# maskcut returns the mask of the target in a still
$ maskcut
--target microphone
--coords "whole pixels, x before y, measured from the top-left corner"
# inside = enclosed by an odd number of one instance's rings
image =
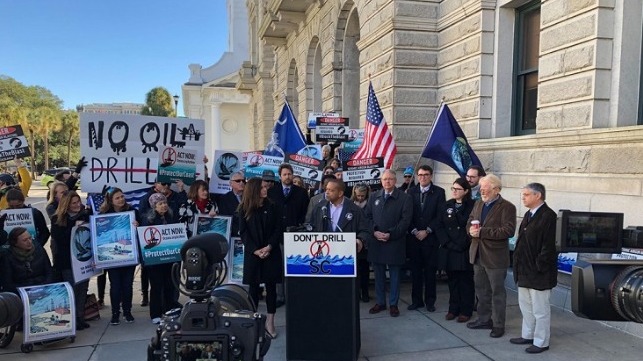
[[[321,210],[322,212],[322,218],[325,220],[329,220],[330,222],[331,229],[337,228],[340,232],[344,232],[339,226],[339,225],[334,222],[332,218],[327,215],[329,214],[327,206],[322,206]]]

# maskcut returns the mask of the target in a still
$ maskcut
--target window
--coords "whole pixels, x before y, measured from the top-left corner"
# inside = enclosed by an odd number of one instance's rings
[[[534,134],[536,130],[536,123],[538,92],[538,73],[539,51],[540,19],[540,0],[517,9],[515,55],[513,87],[514,91],[513,121],[514,127],[514,135]]]

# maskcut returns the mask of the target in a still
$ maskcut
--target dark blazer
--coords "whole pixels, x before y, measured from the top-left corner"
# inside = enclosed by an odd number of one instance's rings
[[[547,204],[543,204],[531,218],[528,223],[525,216],[519,228],[519,233],[514,252],[513,273],[515,282],[517,286],[539,290],[545,290],[554,288],[557,283],[557,255],[555,242],[557,215]]]
[[[312,197],[310,199],[306,214],[305,221],[307,223],[312,223],[312,214],[314,209],[316,205],[325,200],[325,194],[324,192],[320,192]]]
[[[2,273],[0,276],[5,291],[9,292],[18,293],[17,287],[21,287],[47,284],[53,282],[53,272],[50,260],[44,248],[38,244],[34,242],[34,249],[33,260],[29,262],[29,268],[27,268],[25,262],[17,259],[11,252],[7,252],[1,263],[2,267]]]
[[[51,245],[53,261],[53,265],[57,272],[71,269],[71,233],[73,228],[78,220],[85,222],[89,222],[90,214],[87,210],[83,210],[77,215],[73,217],[66,215],[67,219],[66,226],[59,226],[57,223],[57,217],[55,214],[51,220],[51,235],[52,243]]]
[[[233,191],[229,191],[221,196],[217,201],[219,210],[219,214],[223,216],[232,216],[231,235],[233,237],[238,237],[239,233],[239,222],[238,213],[237,209],[240,203],[237,198]]]
[[[243,210],[239,212],[239,231],[244,247],[244,265],[243,284],[255,284],[267,282],[280,283],[282,278],[283,262],[279,244],[283,241],[283,236],[281,220],[280,207],[266,199],[263,206],[254,212],[254,214],[248,219],[245,218],[245,213]],[[253,253],[257,250],[271,244],[272,248],[268,257],[264,259],[258,257]]]
[[[390,238],[387,242],[378,241],[373,237],[368,243],[368,260],[371,262],[394,265],[404,265],[406,258],[406,235],[413,216],[413,204],[410,196],[396,188],[395,188],[388,200],[384,201],[384,189],[379,190],[370,197],[365,208],[365,213],[367,217],[371,222],[371,235],[375,231],[390,233]]]
[[[474,205],[475,201],[471,200],[464,202],[460,208],[455,208],[455,200],[451,199],[444,204],[439,215],[439,219],[441,224],[436,233],[438,239],[440,244],[440,257],[439,264],[440,268],[449,271],[472,271],[473,267],[469,261],[469,251],[471,240],[466,230],[467,221]]]
[[[293,185],[290,186],[290,192],[287,197],[284,196],[283,191],[283,187],[281,183],[278,183],[268,190],[268,197],[277,205],[281,207],[280,211],[282,216],[282,231],[291,226],[297,226],[304,223],[309,200],[306,192],[303,188]]]
[[[338,224],[339,228],[338,232],[356,233],[356,238],[361,239],[365,247],[366,247],[369,240],[372,239],[372,235],[369,222],[361,208],[348,198],[344,197],[344,201]],[[311,218],[311,225],[314,232],[333,232],[331,225],[330,214],[330,201],[323,200],[314,207]],[[326,207],[326,218],[324,218],[323,207]]]
[[[510,264],[509,259],[509,246],[508,239],[515,234],[516,218],[516,207],[511,203],[500,196],[490,210],[480,228],[480,238],[473,238],[471,244],[469,251],[469,257],[470,263],[474,264],[477,256],[479,256],[480,264],[484,267],[493,269],[508,268]],[[467,222],[466,230],[468,234],[472,220],[480,220],[484,202],[481,200],[477,200]]]
[[[411,197],[413,204],[413,218],[409,230],[407,248],[407,254],[420,254],[422,249],[428,250],[429,252],[433,251],[431,256],[433,264],[437,263],[437,251],[439,244],[436,233],[441,224],[439,214],[445,202],[445,193],[444,189],[432,183],[425,197],[423,206],[421,200],[421,189],[419,184],[409,188],[406,192]],[[427,230],[428,227],[433,231],[421,242],[411,233],[414,229],[421,230]]]

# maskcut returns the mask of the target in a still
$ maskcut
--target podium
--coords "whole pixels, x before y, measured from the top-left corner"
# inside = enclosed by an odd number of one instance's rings
[[[284,233],[285,280],[287,309],[286,320],[286,356],[288,361],[355,361],[358,357],[361,343],[358,292],[355,268],[355,233]]]

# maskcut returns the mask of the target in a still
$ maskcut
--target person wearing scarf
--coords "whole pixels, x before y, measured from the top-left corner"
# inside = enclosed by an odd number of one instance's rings
[[[42,246],[37,243],[34,243],[31,234],[23,227],[16,227],[9,232],[8,241],[10,246],[9,251],[2,263],[2,272],[0,276],[5,291],[18,294],[18,287],[32,286],[46,284],[53,282],[53,272],[50,260],[46,252]]]
[[[194,221],[198,215],[208,215],[211,217],[217,216],[217,205],[211,200],[208,185],[204,180],[196,180],[190,187],[188,193],[188,200],[179,207],[179,222],[184,223],[187,231],[188,238],[192,237]]]

